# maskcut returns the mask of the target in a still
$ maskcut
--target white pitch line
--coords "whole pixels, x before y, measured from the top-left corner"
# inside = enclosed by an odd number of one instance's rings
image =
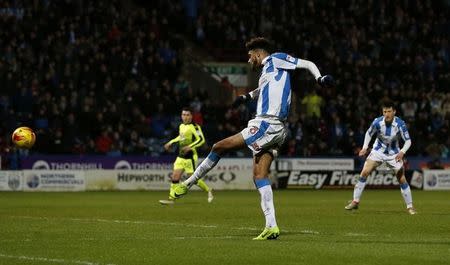
[[[179,240],[192,239],[229,239],[240,238],[237,236],[193,236],[191,237],[188,236],[184,237],[175,237],[173,238]]]
[[[239,230],[247,230],[256,231],[261,230],[261,228],[249,227],[236,227],[238,228],[234,228],[232,229]]]
[[[114,219],[92,218],[64,218],[56,217],[34,216],[8,216],[11,218],[16,218],[29,219],[50,221],[54,220],[61,221],[87,222],[100,222],[104,223],[125,224],[146,224],[155,225],[176,226],[198,228],[218,228],[222,226],[217,225],[208,225],[192,224],[172,222],[159,222],[144,220],[124,220]],[[282,232],[288,232],[306,234],[316,235],[321,234],[317,231],[311,230],[300,230],[302,231],[294,230],[287,230],[283,229]],[[229,227],[229,229],[237,230],[256,231],[261,230],[261,228],[249,227]]]
[[[355,233],[349,232],[351,233],[346,233],[345,236],[356,237],[361,237],[370,236],[369,234],[359,233]]]
[[[32,241],[31,239],[27,238],[25,239],[0,239],[0,242],[28,242]]]
[[[158,222],[143,220],[124,220],[110,219],[94,218],[96,219],[88,218],[69,218],[47,217],[24,216],[9,216],[12,218],[32,219],[39,220],[44,220],[48,221],[55,220],[65,221],[86,222],[100,222],[105,223],[128,224],[147,224],[156,225],[179,226],[188,227],[201,228],[217,228],[217,225],[201,225],[181,223],[171,222]]]
[[[73,260],[57,259],[53,258],[37,257],[28,256],[20,255],[22,256],[9,255],[0,253],[0,258],[16,259],[23,260],[40,261],[44,262],[48,262],[64,264],[73,263],[71,264],[91,265],[103,265],[103,263],[91,262],[87,261]],[[107,265],[115,265],[117,264],[107,263],[109,264],[104,264]]]
[[[305,234],[311,234],[316,235],[321,234],[317,231],[311,230],[303,230],[301,231],[300,232],[300,233]]]

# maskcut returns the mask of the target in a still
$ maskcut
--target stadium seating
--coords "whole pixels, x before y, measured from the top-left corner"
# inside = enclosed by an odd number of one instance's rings
[[[449,74],[450,54],[449,44],[448,6],[441,1],[413,2],[375,1],[368,5],[355,1],[282,1],[266,1],[263,6],[257,1],[149,1],[136,1],[130,5],[118,0],[110,1],[94,1],[48,1],[4,1],[0,7],[0,127],[0,152],[3,157],[17,157],[16,150],[10,149],[9,134],[16,126],[26,124],[36,129],[38,139],[32,153],[97,154],[112,155],[143,154],[155,156],[164,154],[162,144],[176,133],[180,107],[194,103],[209,144],[241,130],[251,116],[252,105],[231,112],[226,105],[212,106],[206,94],[196,95],[183,74],[183,44],[177,36],[192,39],[197,46],[203,47],[219,60],[246,60],[244,42],[251,36],[262,35],[274,40],[278,49],[316,62],[322,72],[333,74],[337,79],[337,88],[328,90],[320,89],[306,73],[294,74],[293,106],[288,123],[290,134],[281,154],[285,156],[353,156],[361,145],[366,130],[373,118],[380,115],[378,101],[389,96],[396,101],[399,115],[407,121],[413,142],[409,154],[448,158],[450,146],[449,130],[450,110]],[[323,98],[320,114],[309,114],[306,105],[312,96]],[[8,168],[9,159],[2,159],[3,167]]]

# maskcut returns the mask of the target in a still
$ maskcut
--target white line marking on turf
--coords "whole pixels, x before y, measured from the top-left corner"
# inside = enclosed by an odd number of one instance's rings
[[[32,240],[28,238],[24,239],[0,239],[0,242],[31,242]]]
[[[54,220],[68,221],[83,222],[101,222],[106,223],[129,224],[146,224],[159,225],[178,226],[198,228],[217,228],[217,225],[201,225],[181,223],[171,222],[158,222],[143,220],[125,220],[107,219],[103,219],[99,218],[95,219],[89,218],[63,218],[55,217],[21,216],[9,216],[13,218],[32,219],[49,221]]]
[[[369,234],[359,233],[355,233],[349,232],[351,233],[346,233],[345,236],[357,237],[364,236],[370,236]]]
[[[193,236],[191,237],[175,237],[173,238],[177,240],[194,239],[226,239],[231,239],[238,238],[238,236]]]
[[[238,227],[233,229],[240,230],[253,230],[251,231],[261,230],[261,228],[247,227]]]
[[[37,257],[28,256],[20,255],[22,256],[9,255],[0,253],[0,258],[5,258],[14,259],[25,260],[36,261],[49,262],[65,264],[72,263],[72,264],[93,265],[103,265],[103,263],[91,262],[87,261],[73,260],[57,259],[53,258]],[[110,264],[105,264],[108,265],[116,265],[114,264],[108,263]]]
[[[312,234],[317,235],[320,233],[318,231],[310,230],[303,230],[301,231],[300,232],[300,233],[305,234]]]
[[[145,224],[156,225],[177,226],[197,228],[217,228],[222,227],[217,225],[207,225],[193,224],[170,222],[159,222],[144,220],[120,220],[114,219],[92,218],[74,218],[56,217],[34,216],[8,216],[11,218],[16,218],[29,219],[51,221],[53,220],[60,221],[89,222],[115,223],[116,224]],[[300,230],[302,231],[294,230],[283,230],[281,231],[288,232],[306,234],[316,235],[321,234],[317,231],[311,230]],[[261,228],[249,227],[230,227],[230,229],[236,230],[240,230],[253,231],[261,230]]]

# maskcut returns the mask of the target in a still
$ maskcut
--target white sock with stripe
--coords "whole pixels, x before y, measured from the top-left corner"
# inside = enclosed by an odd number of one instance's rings
[[[407,208],[409,208],[413,207],[412,200],[412,196],[410,187],[408,183],[406,182],[401,184],[400,183],[400,187],[401,193],[403,197]]]
[[[266,225],[267,228],[271,228],[277,226],[275,215],[275,210],[273,200],[273,194],[269,179],[267,178],[263,178],[265,179],[261,179],[255,180],[255,184],[261,196],[261,208],[265,217]]]
[[[366,184],[366,178],[362,177],[360,177],[354,188],[353,199],[353,201],[358,202],[360,201],[361,196]]]
[[[195,184],[198,180],[204,177],[218,162],[220,160],[220,156],[213,152],[210,152],[206,159],[203,160],[201,164],[197,167],[194,173],[187,179],[182,183],[186,185],[190,187]]]

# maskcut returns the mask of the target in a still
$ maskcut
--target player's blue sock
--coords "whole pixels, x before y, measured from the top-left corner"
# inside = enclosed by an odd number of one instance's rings
[[[202,178],[217,164],[220,159],[219,155],[213,152],[210,152],[206,159],[205,158],[196,169],[192,176],[187,179],[183,183],[189,187],[196,183],[198,180]]]
[[[401,193],[403,196],[405,203],[407,207],[408,208],[409,208],[413,207],[412,200],[412,196],[410,187],[408,183],[406,182],[401,184],[400,183],[400,187]]]
[[[264,214],[266,222],[266,227],[271,228],[277,226],[275,215],[275,212],[273,200],[273,194],[269,179],[268,178],[265,178],[261,179],[256,179],[255,181],[255,185],[257,188],[261,196],[261,208]]]
[[[358,202],[360,201],[361,196],[366,184],[366,178],[365,178],[361,176],[360,177],[354,188],[353,201]]]

